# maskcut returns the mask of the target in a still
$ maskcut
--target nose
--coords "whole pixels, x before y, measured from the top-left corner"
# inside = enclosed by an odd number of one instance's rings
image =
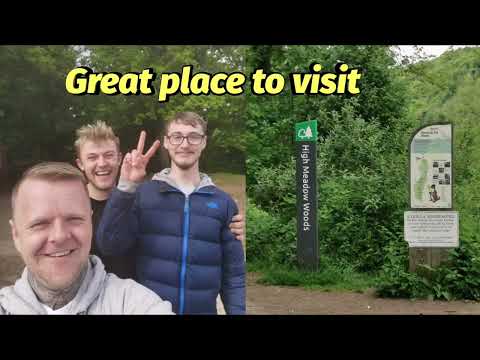
[[[179,146],[181,148],[185,148],[189,147],[189,144],[187,138],[184,138],[182,142]]]
[[[57,219],[53,221],[50,232],[49,237],[49,241],[52,242],[57,243],[61,243],[69,238],[71,234],[69,229],[68,226],[64,220],[60,219]]]
[[[98,161],[98,166],[105,166],[107,164],[106,160],[103,156],[99,156]]]

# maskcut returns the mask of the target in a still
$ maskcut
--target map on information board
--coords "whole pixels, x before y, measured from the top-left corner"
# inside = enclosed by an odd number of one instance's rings
[[[452,208],[452,129],[451,124],[444,124],[440,125],[431,125],[418,130],[412,139],[410,146],[410,196],[411,208]]]

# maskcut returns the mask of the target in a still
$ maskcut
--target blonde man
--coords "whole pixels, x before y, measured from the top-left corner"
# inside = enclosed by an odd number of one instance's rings
[[[120,140],[114,133],[112,128],[102,121],[97,121],[96,123],[83,126],[76,131],[77,138],[75,142],[75,147],[77,156],[76,163],[79,168],[83,171],[88,181],[87,187],[93,210],[92,217],[94,231],[92,244],[91,253],[101,258],[107,271],[115,274],[121,278],[128,278],[135,279],[135,260],[132,256],[128,254],[121,256],[106,256],[100,252],[96,245],[95,234],[110,193],[116,184],[119,170],[122,159],[122,155],[120,151]]]

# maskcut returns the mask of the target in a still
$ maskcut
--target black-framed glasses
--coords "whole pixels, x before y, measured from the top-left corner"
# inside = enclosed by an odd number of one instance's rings
[[[184,139],[187,139],[187,142],[191,145],[197,145],[201,144],[205,135],[200,134],[196,133],[191,133],[186,136],[181,135],[183,134],[178,133],[174,133],[174,134],[167,136],[167,137],[172,145],[180,145],[183,143]]]

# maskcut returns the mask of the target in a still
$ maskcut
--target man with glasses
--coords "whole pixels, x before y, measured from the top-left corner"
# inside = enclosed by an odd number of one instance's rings
[[[171,302],[176,314],[217,314],[216,297],[220,294],[227,314],[245,314],[245,262],[242,243],[236,240],[229,228],[232,217],[238,212],[237,206],[231,197],[214,185],[210,178],[199,171],[199,159],[206,146],[207,125],[201,116],[191,111],[178,114],[166,124],[166,133],[162,144],[168,151],[172,166],[155,175],[151,181],[140,184],[145,175],[145,167],[151,152],[143,154],[144,136],[137,148],[125,156],[121,169],[118,188],[113,190],[105,208],[97,234],[97,243],[103,253],[111,255],[121,255],[134,251],[136,255],[137,281],[156,292],[161,298]]]

